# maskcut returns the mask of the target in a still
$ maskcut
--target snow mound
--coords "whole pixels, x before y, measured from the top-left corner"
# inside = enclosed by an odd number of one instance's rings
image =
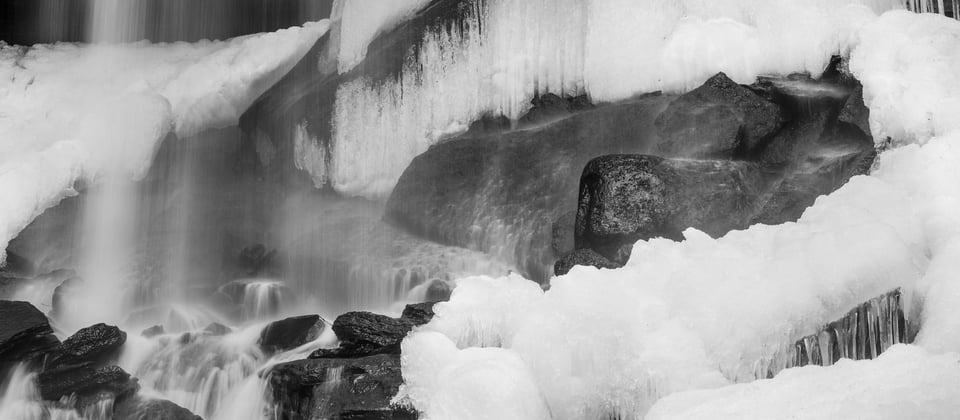
[[[0,44],[0,152],[0,187],[6,196],[0,203],[0,249],[41,212],[73,193],[73,184],[79,180],[93,181],[106,172],[134,178],[144,175],[160,141],[169,133],[185,138],[204,129],[234,125],[244,110],[297,63],[327,29],[328,22],[322,21],[271,33],[242,37],[220,42],[157,44],[140,43],[114,46],[61,44],[33,46],[29,48]]]
[[[952,419],[960,409],[960,354],[935,355],[915,346],[895,345],[875,360],[861,361],[841,360],[837,365],[827,368],[812,366],[787,370],[773,379],[731,386],[715,390],[686,392],[673,395],[658,402],[647,416],[647,420],[692,419],[819,419],[866,418],[879,420],[914,419]]]
[[[960,131],[949,116],[933,112],[921,125],[905,109],[902,116],[892,115],[903,107],[953,103],[960,95],[951,87],[930,89],[931,79],[913,74],[927,64],[944,86],[960,79],[960,66],[947,65],[957,52],[955,43],[948,42],[960,25],[929,16],[892,12],[866,22],[850,39],[851,67],[864,82],[866,95],[882,116],[873,121],[900,123],[904,141],[922,141],[882,153],[872,175],[856,177],[831,195],[820,197],[797,222],[774,226],[758,225],[715,239],[690,228],[681,242],[658,239],[637,242],[627,266],[612,271],[577,266],[567,275],[554,278],[547,293],[532,289],[519,277],[462,279],[449,302],[436,305],[437,318],[408,337],[404,351],[432,353],[442,340],[417,340],[420,334],[443,334],[463,352],[496,345],[522,360],[526,366],[513,381],[530,375],[554,419],[642,418],[658,399],[683,391],[714,388],[754,380],[786,366],[787,349],[798,338],[839,317],[855,305],[899,286],[906,292],[905,303],[923,302],[911,311],[922,324],[916,344],[931,352],[960,352],[960,323],[955,315],[960,289],[955,273],[960,272],[960,182]],[[438,419],[447,404],[428,392],[456,384],[443,381],[442,368],[412,363],[407,355],[403,367],[406,384],[401,398]],[[821,370],[829,377],[859,370],[903,369],[907,358],[935,370],[944,363],[902,349],[887,358],[853,368],[846,364]],[[880,49],[881,38],[904,29],[924,47],[903,43]],[[456,419],[490,419],[480,406]],[[873,66],[892,57],[911,57],[912,62]],[[917,408],[917,413],[954,407],[949,404]],[[923,380],[946,381],[954,377],[924,376]],[[501,404],[520,408],[522,402],[510,400]],[[494,309],[477,311],[480,302]],[[941,402],[954,394],[938,394]],[[473,387],[494,385],[476,382]]]

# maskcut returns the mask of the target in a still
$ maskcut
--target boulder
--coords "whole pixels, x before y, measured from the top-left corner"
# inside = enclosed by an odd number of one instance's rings
[[[77,365],[68,365],[46,370],[40,373],[37,380],[41,396],[45,400],[56,401],[63,397],[74,395],[78,398],[90,398],[106,393],[118,399],[132,395],[140,388],[136,379],[117,366],[96,367],[93,363],[88,362]]]
[[[590,249],[580,249],[571,252],[560,258],[556,263],[554,269],[555,274],[559,276],[566,274],[575,266],[591,266],[599,268],[620,268],[622,265],[610,260],[594,251]]]
[[[580,196],[576,221],[575,240],[577,249],[590,248],[609,260],[621,259],[620,248],[638,240],[659,237],[680,239],[685,228],[693,227],[717,237],[733,229],[746,227],[756,201],[761,182],[759,167],[755,164],[741,161],[676,160],[644,155],[609,155],[594,159],[586,165],[581,178]]]
[[[858,85],[845,101],[838,117],[838,121],[851,125],[857,128],[864,134],[872,137],[872,133],[870,128],[869,119],[870,112],[864,103],[863,92],[863,87]]]
[[[426,302],[406,305],[401,315],[401,319],[410,323],[411,325],[416,326],[422,325],[427,323],[433,318],[434,314],[433,307],[437,302]]]
[[[325,321],[318,315],[305,315],[301,316],[291,317],[270,323],[261,333],[260,344],[261,348],[268,353],[284,351],[296,348],[319,337],[325,328]]]
[[[163,335],[165,332],[163,325],[155,325],[145,329],[141,332],[141,336],[148,338],[151,338],[159,335]]]
[[[0,301],[0,377],[5,377],[5,373],[17,363],[22,362],[36,362],[45,354],[55,349],[61,342],[54,336],[53,331],[45,315],[28,302],[12,301]]]
[[[440,301],[449,301],[453,288],[448,282],[442,280],[436,279],[431,281],[426,291],[425,300],[433,302]]]
[[[681,96],[671,103],[657,119],[656,124],[664,140],[659,146],[661,151],[667,154],[701,158],[730,158],[748,155],[762,145],[764,140],[779,129],[786,118],[779,106],[731,80],[723,73],[718,73],[699,87]]]
[[[279,364],[272,369],[270,383],[280,419],[288,420],[313,418],[390,420],[417,419],[416,413],[408,409],[391,405],[391,400],[397,393],[402,382],[399,355],[380,355],[349,359],[309,359]]]
[[[366,312],[349,312],[338,317],[333,323],[333,331],[341,341],[367,343],[383,347],[398,346],[400,342],[412,328],[412,324],[406,320],[393,318],[383,315]]]
[[[126,340],[126,334],[117,327],[100,323],[95,325],[81,329],[67,339],[56,349],[52,352],[46,363],[47,369],[54,369],[61,366],[78,364],[88,362],[96,364],[102,364],[117,356]]]
[[[138,395],[133,397],[122,400],[119,404],[115,405],[113,419],[134,420],[203,420],[201,417],[194,414],[188,410],[168,400],[156,399],[152,399]]]

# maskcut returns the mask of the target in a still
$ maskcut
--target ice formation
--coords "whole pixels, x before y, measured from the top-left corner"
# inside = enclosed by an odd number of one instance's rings
[[[802,70],[819,75],[832,55],[843,51],[854,42],[858,29],[880,12],[903,5],[893,0],[796,1],[784,0],[714,1],[692,0],[562,0],[558,1],[488,0],[462,18],[464,31],[441,29],[424,35],[422,45],[397,79],[380,80],[356,79],[339,87],[335,109],[330,181],[336,190],[349,194],[375,198],[387,196],[409,161],[446,135],[464,130],[470,122],[487,113],[518,117],[527,109],[533,94],[548,92],[564,95],[588,94],[594,102],[612,101],[651,91],[681,91],[694,87],[720,70],[738,82],[751,83],[759,74],[785,74]]]
[[[370,42],[379,35],[390,30],[397,24],[407,19],[430,2],[430,0],[393,0],[389,1],[375,0],[337,0],[333,7],[334,13],[332,20],[340,20],[339,28],[338,59],[338,71],[344,74],[364,60]]]
[[[463,394],[484,395],[505,384],[525,384],[523,394],[535,397],[492,402],[480,398],[457,419],[482,419],[502,405],[533,412],[545,400],[553,419],[640,418],[662,397],[681,391],[719,387],[760,377],[773,366],[785,366],[786,347],[862,302],[899,286],[921,322],[917,345],[933,352],[960,352],[960,334],[954,313],[959,287],[951,274],[959,271],[960,233],[955,216],[960,209],[960,129],[940,108],[953,107],[960,96],[950,84],[960,78],[955,56],[960,24],[942,17],[894,11],[877,18],[859,8],[861,17],[835,46],[850,53],[850,68],[864,84],[875,136],[890,134],[905,146],[883,153],[871,176],[856,177],[833,194],[819,198],[798,222],[774,226],[758,225],[715,239],[690,228],[681,242],[658,239],[638,242],[626,267],[612,271],[578,266],[567,275],[553,279],[550,291],[540,293],[520,278],[476,278],[462,280],[449,302],[436,305],[437,318],[404,341],[404,367],[405,387],[401,398],[424,410],[427,418],[443,419],[450,403],[435,397],[453,385]],[[922,388],[956,388],[955,372],[934,373],[943,361],[920,350],[899,347],[895,353],[878,361],[835,367],[856,372],[920,363]],[[477,369],[513,367],[518,357],[525,366],[514,377],[456,383],[447,372],[453,369],[468,377]],[[865,384],[867,392],[890,393],[889,380]],[[460,360],[485,352],[483,365],[463,366]],[[762,406],[738,412],[741,417],[763,417]],[[757,387],[788,386],[796,374]],[[705,20],[707,33],[730,20]],[[843,374],[824,367],[821,379]],[[438,362],[432,365],[417,361],[432,354]],[[751,393],[740,407],[749,409],[751,398],[764,398]],[[816,39],[809,29],[796,31]],[[941,402],[956,395],[938,394]],[[537,391],[526,388],[531,380]]]
[[[169,133],[185,137],[205,129],[233,124],[251,103],[295,65],[327,29],[327,21],[322,21],[271,33],[237,38],[222,42],[107,45],[84,46],[70,44],[40,45],[27,48],[0,44],[0,125],[0,187],[6,194],[0,205],[0,243],[2,247],[39,214],[65,197],[74,194],[73,185],[78,180],[92,181],[107,171],[134,178],[144,174],[159,142]]]

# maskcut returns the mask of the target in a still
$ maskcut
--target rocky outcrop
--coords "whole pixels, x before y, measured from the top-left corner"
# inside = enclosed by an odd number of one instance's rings
[[[312,418],[339,419],[382,419],[386,420],[417,419],[416,414],[408,409],[391,406],[391,400],[397,393],[402,380],[399,356],[381,354],[362,358],[342,359],[309,359],[280,364],[274,367],[270,375],[270,383],[280,419],[290,420]]]
[[[423,325],[431,321],[435,314],[433,308],[436,302],[423,302],[425,303],[410,304],[406,305],[401,315],[401,319],[405,320],[415,326]]]
[[[319,337],[326,327],[325,321],[318,315],[305,315],[301,316],[291,317],[270,323],[261,333],[259,344],[264,351],[270,353],[289,350],[298,347]]]
[[[660,237],[677,239],[686,227],[695,227],[713,235],[719,235],[733,229],[745,227],[756,201],[762,182],[759,167],[755,164],[738,161],[712,161],[676,160],[644,155],[610,155],[595,159],[586,165],[581,179],[580,196],[576,221],[576,249],[590,248],[609,260],[619,260],[618,249],[639,240]]]
[[[40,362],[43,356],[57,347],[61,342],[53,335],[53,331],[46,317],[30,303],[15,301],[0,301],[0,377],[5,377],[7,372],[17,363],[24,362],[34,364]]]
[[[203,420],[201,417],[194,414],[188,410],[168,400],[154,399],[138,396],[125,399],[115,406],[113,416],[114,419],[133,420]]]
[[[599,268],[618,268],[623,265],[611,260],[591,249],[578,249],[563,256],[555,263],[554,272],[557,276],[566,274],[575,266],[591,266]]]
[[[747,156],[761,146],[764,139],[779,129],[786,118],[778,105],[729,79],[724,73],[718,73],[699,87],[677,98],[658,118],[656,123],[664,138],[659,146],[660,151],[668,155],[702,158],[731,158]]]

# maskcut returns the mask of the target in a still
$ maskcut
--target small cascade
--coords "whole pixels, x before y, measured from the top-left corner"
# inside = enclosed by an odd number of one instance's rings
[[[264,320],[276,315],[287,305],[294,303],[293,295],[282,281],[266,279],[241,279],[232,281],[220,287],[217,291],[229,299],[230,303],[239,307],[240,316],[244,320]]]
[[[6,383],[6,389],[0,389],[0,419],[21,420],[112,420],[113,403],[112,399],[105,399],[91,405],[80,414],[72,408],[76,402],[73,398],[65,398],[55,404],[42,401],[36,382],[37,374],[30,371],[22,365],[15,368]]]
[[[894,344],[908,343],[911,338],[901,302],[901,290],[896,289],[868,301],[854,308],[843,317],[824,326],[820,331],[797,340],[794,346],[793,366],[803,366],[810,365],[829,366],[842,358],[857,360],[874,359]]]

